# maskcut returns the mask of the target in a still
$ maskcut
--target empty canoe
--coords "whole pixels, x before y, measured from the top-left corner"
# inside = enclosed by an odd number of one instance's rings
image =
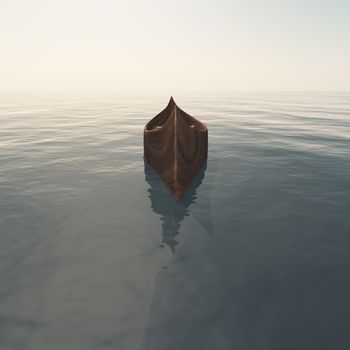
[[[158,174],[176,200],[179,201],[206,160],[208,152],[208,130],[206,125],[188,114],[179,108],[171,96],[171,98],[166,108],[147,123],[144,129],[144,155],[146,160]]]

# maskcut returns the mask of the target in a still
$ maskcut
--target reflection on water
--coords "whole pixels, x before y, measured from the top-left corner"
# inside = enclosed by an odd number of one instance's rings
[[[179,234],[181,223],[185,217],[189,215],[188,209],[190,205],[196,202],[197,196],[197,188],[202,184],[207,166],[207,161],[203,166],[194,179],[179,203],[174,198],[166,189],[165,186],[157,174],[145,160],[144,166],[145,178],[149,186],[148,190],[148,195],[151,201],[151,206],[153,211],[161,216],[162,226],[162,243],[167,245],[170,249],[172,253],[175,253],[176,245],[180,242],[175,238]]]

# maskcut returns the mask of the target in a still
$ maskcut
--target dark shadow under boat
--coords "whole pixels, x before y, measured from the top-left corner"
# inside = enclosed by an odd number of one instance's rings
[[[193,180],[190,186],[179,202],[174,201],[173,197],[169,195],[169,193],[158,175],[146,161],[144,167],[145,179],[149,186],[147,190],[151,203],[152,210],[156,213],[160,215],[162,223],[162,244],[168,246],[173,254],[175,252],[176,246],[179,242],[176,238],[180,231],[181,223],[185,217],[189,215],[189,206],[197,201],[197,190],[203,181],[207,167],[207,162],[206,162]],[[207,219],[211,217],[209,212],[207,214]]]

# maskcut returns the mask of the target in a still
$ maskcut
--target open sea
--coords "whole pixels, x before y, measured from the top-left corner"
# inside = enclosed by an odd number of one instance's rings
[[[0,350],[7,350],[342,350],[350,347],[350,93],[220,93],[175,95],[175,102],[184,110],[207,124],[209,131],[209,159],[180,203],[176,203],[152,169],[143,161],[143,126],[167,105],[170,96],[122,95],[56,97],[40,95],[0,95]]]

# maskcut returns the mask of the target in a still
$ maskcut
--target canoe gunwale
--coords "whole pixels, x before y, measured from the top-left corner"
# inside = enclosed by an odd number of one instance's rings
[[[161,115],[163,113],[167,110],[166,109],[170,107],[169,105],[160,113],[153,118],[145,125],[144,130],[145,133],[154,133],[161,132],[161,131],[170,121],[170,117],[175,107],[178,113],[180,113],[180,117],[187,123],[189,127],[193,127],[191,125],[194,125],[194,129],[198,132],[200,132],[204,133],[208,131],[207,127],[205,123],[203,123],[192,116],[185,112],[174,103],[172,107],[168,112],[167,115],[163,117],[165,119],[163,123],[159,125],[150,127]],[[192,121],[192,124],[190,122],[188,121]],[[170,101],[169,104],[171,103]]]

